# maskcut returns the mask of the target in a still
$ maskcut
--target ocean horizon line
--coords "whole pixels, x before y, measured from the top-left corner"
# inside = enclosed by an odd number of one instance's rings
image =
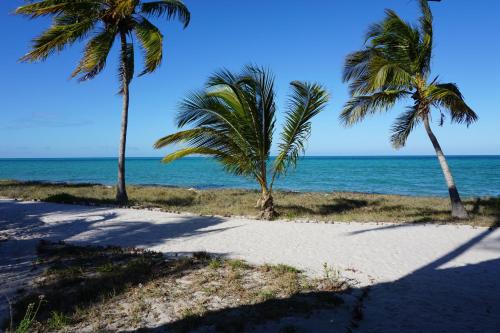
[[[384,154],[378,155],[365,155],[362,154],[358,155],[311,155],[301,156],[300,159],[319,158],[420,158],[424,157],[431,158],[437,158],[435,154],[422,154],[400,155],[388,155]],[[82,159],[117,159],[117,156],[82,156],[80,157],[0,157],[0,160],[52,160],[71,159],[75,160]],[[500,153],[498,154],[447,154],[446,156],[451,158],[456,157],[464,158],[471,157],[477,158],[478,157],[500,157]],[[130,156],[125,159],[162,159],[164,156]],[[182,159],[213,159],[213,157],[207,156],[189,156]],[[271,155],[270,158],[275,158],[277,155]]]

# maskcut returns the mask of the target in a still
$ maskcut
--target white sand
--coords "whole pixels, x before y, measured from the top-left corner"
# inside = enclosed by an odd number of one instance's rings
[[[0,243],[0,292],[9,295],[22,283],[29,280],[31,264],[37,239],[42,238],[99,244],[145,247],[170,254],[203,251],[241,258],[253,263],[285,263],[304,269],[310,274],[321,274],[325,263],[361,281],[361,285],[373,285],[365,302],[364,317],[357,332],[500,332],[500,228],[490,232],[487,228],[446,225],[405,225],[362,223],[317,224],[313,223],[267,222],[235,218],[213,218],[140,210],[63,205],[35,202],[17,202],[10,200],[0,200],[0,231],[11,239]]]

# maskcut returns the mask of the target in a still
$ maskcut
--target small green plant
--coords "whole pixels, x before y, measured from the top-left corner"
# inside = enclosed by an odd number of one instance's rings
[[[25,315],[19,324],[20,325],[16,328],[15,333],[25,333],[29,332],[30,329],[34,322],[41,305],[44,297],[41,295],[35,309],[35,303],[30,303],[27,308]]]
[[[48,325],[50,329],[57,330],[61,329],[66,326],[69,325],[69,318],[62,313],[55,311],[51,311],[51,316],[47,322]]]
[[[277,296],[275,291],[270,289],[262,289],[264,290],[260,291],[258,295],[261,301],[265,301],[276,298],[276,296]]]
[[[338,280],[339,276],[339,271],[329,266],[326,262],[324,263],[323,264],[323,273],[324,279],[329,280]]]
[[[213,258],[209,263],[208,267],[214,270],[219,269],[222,265],[222,260],[218,258]]]
[[[237,259],[230,259],[232,260],[228,260],[227,263],[231,269],[235,270],[238,269],[248,269],[249,267],[249,266],[245,261]]]
[[[282,275],[288,273],[298,274],[302,272],[298,269],[294,267],[284,264],[270,265],[272,264],[266,264],[262,267],[264,271],[270,271],[278,275]]]
[[[337,290],[341,289],[346,286],[345,281],[343,281],[341,274],[339,270],[329,266],[326,262],[323,265],[323,278],[321,282],[323,291],[324,290],[333,291],[333,290]]]
[[[203,287],[202,291],[209,295],[213,295],[217,292],[217,288],[212,286],[210,287]]]
[[[183,309],[180,313],[180,317],[184,320],[195,319],[200,317],[204,314],[206,313],[207,309],[204,304],[196,304],[192,307]]]

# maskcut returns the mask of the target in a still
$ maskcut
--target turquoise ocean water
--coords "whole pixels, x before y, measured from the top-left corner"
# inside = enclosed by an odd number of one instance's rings
[[[412,195],[446,196],[447,192],[437,159],[433,156],[407,156],[403,157],[307,157],[300,160],[296,170],[278,180],[276,187],[280,189],[298,191],[347,191]],[[200,188],[257,188],[254,181],[245,178],[228,175],[214,160],[196,157],[183,159],[168,165],[160,163],[160,158],[127,158],[127,183],[132,184],[150,184]],[[77,159],[0,159],[0,179],[32,180],[62,182],[76,182],[114,184],[116,179],[116,158],[79,158]],[[448,160],[462,196],[500,196],[500,156],[450,156]]]

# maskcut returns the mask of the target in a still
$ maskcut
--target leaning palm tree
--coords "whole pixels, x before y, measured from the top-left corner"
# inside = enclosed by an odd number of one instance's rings
[[[253,66],[248,66],[239,74],[234,74],[226,70],[216,73],[208,79],[205,89],[189,96],[181,104],[177,119],[178,128],[192,124],[191,128],[163,137],[156,142],[155,149],[183,142],[186,146],[166,156],[162,162],[170,162],[188,155],[197,154],[211,156],[218,160],[230,173],[254,178],[260,186],[261,196],[258,202],[261,211],[260,217],[264,219],[272,219],[276,214],[272,197],[273,185],[278,176],[284,174],[290,166],[295,166],[299,157],[305,150],[305,144],[311,132],[311,119],[323,110],[328,100],[328,93],[318,84],[294,81],[292,82],[284,127],[281,136],[281,141],[278,145],[278,154],[271,166],[269,164],[271,147],[275,126],[276,114],[274,79],[268,70]]]
[[[145,2],[138,0],[43,0],[33,2],[17,8],[16,13],[33,18],[45,16],[53,16],[52,26],[33,40],[33,46],[30,52],[21,58],[22,61],[32,62],[45,60],[49,55],[62,50],[67,46],[79,41],[88,40],[81,60],[70,77],[78,77],[79,82],[92,79],[104,69],[109,53],[116,39],[120,40],[119,77],[121,85],[119,92],[123,98],[123,107],[121,119],[121,132],[118,163],[118,178],[116,200],[122,204],[127,202],[128,198],[125,186],[125,155],[129,101],[129,86],[134,74],[134,50],[133,35],[134,33],[144,53],[145,69],[138,75],[142,75],[156,71],[162,60],[163,36],[160,31],[148,18],[158,18],[165,17],[169,19],[178,18],[186,27],[189,23],[190,13],[181,0],[164,0]]]
[[[367,34],[365,46],[362,50],[350,54],[346,59],[343,77],[344,82],[350,82],[350,99],[345,105],[340,118],[345,125],[352,125],[364,119],[367,115],[389,110],[398,102],[410,97],[414,102],[396,120],[392,128],[391,142],[396,149],[404,146],[411,131],[422,122],[435,150],[447,184],[450,197],[453,217],[466,219],[468,215],[461,200],[445,156],[430,126],[432,109],[437,111],[440,125],[444,122],[446,111],[452,122],[470,124],[476,121],[477,117],[473,110],[466,104],[457,86],[452,83],[440,83],[437,77],[430,80],[430,66],[433,42],[433,16],[426,0],[419,0],[422,13],[418,27],[405,22],[392,10],[386,10],[386,17],[382,22],[372,25]]]

